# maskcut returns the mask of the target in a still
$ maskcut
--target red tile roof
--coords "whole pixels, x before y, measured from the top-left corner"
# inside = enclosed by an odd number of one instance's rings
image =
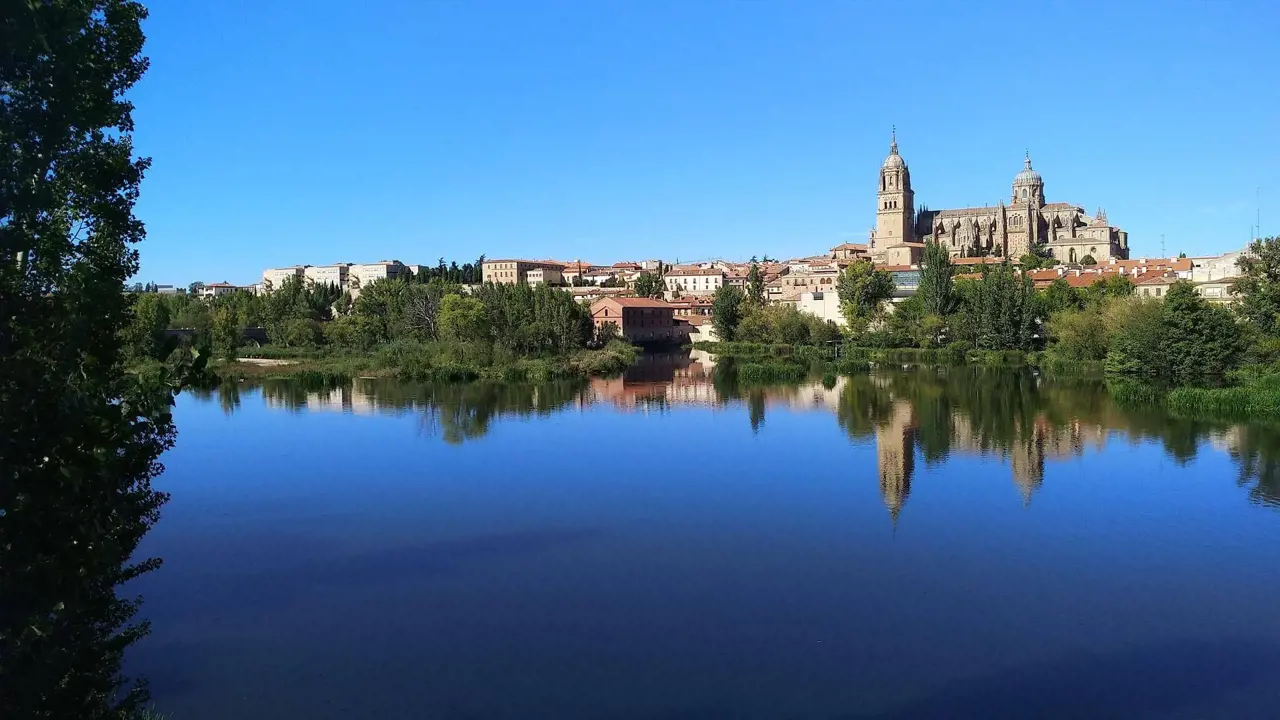
[[[665,274],[668,276],[707,276],[724,275],[723,271],[719,269],[687,269],[675,268]]]
[[[623,307],[642,308],[662,308],[671,309],[672,305],[664,301],[649,298],[629,297],[607,297],[596,301],[593,306],[603,303],[615,303]]]
[[[1135,284],[1151,285],[1164,284],[1171,284],[1178,280],[1176,273],[1171,272],[1161,269],[1153,269],[1132,278]]]

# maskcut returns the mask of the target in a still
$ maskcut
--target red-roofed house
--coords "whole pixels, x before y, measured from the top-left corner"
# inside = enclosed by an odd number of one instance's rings
[[[869,250],[867,244],[844,243],[831,248],[831,258],[840,261],[854,261],[864,259],[869,259]]]
[[[1165,296],[1172,285],[1179,280],[1176,272],[1162,269],[1154,269],[1146,272],[1136,277],[1132,278],[1135,285],[1135,291],[1138,296],[1146,298],[1161,298]]]
[[[673,316],[673,306],[663,301],[646,298],[626,297],[606,297],[593,302],[590,310],[593,322],[597,329],[601,328],[607,323],[613,323],[621,336],[631,342],[646,343],[671,342],[678,339]]]

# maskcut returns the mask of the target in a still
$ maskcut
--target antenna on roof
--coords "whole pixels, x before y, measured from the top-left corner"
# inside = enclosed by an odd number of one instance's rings
[[[1165,236],[1162,232],[1161,239],[1161,257],[1166,257],[1165,244]]]

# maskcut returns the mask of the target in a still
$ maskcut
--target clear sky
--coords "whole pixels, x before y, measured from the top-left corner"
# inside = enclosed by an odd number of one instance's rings
[[[151,70],[134,92],[137,149],[154,158],[137,211],[148,227],[139,280],[183,284],[196,280],[253,283],[265,267],[390,259],[413,263],[509,256],[612,262],[619,260],[808,255],[845,241],[864,242],[874,220],[876,175],[895,124],[918,200],[933,208],[994,204],[1007,196],[1026,149],[1045,179],[1047,200],[1106,209],[1111,222],[1129,231],[1134,256],[1167,253],[1208,254],[1239,248],[1248,240],[1260,200],[1263,234],[1280,232],[1280,56],[1275,52],[1280,6],[1276,1],[964,2],[625,0],[534,1],[155,0],[146,27]]]

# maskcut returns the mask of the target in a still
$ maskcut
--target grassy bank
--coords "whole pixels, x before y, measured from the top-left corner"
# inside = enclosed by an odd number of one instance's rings
[[[366,353],[309,351],[290,353],[280,349],[260,348],[234,362],[221,362],[215,365],[214,371],[221,380],[257,379],[299,379],[311,381],[344,381],[359,377],[388,377],[417,382],[467,382],[480,380],[510,382],[541,382],[578,377],[612,375],[622,372],[635,361],[639,351],[627,343],[615,341],[600,349],[580,351],[570,355],[539,357],[513,357],[486,347],[461,344],[425,343],[389,343]],[[274,364],[256,364],[255,359],[273,360]]]
[[[1280,423],[1280,372],[1254,370],[1231,373],[1220,387],[1188,386],[1165,388],[1144,380],[1128,378],[1107,380],[1108,392],[1121,406],[1157,408],[1179,418],[1195,420],[1214,420],[1228,422],[1259,422],[1271,424]]]
[[[1171,390],[1164,398],[1164,404],[1171,413],[1180,417],[1197,418],[1209,418],[1236,421],[1255,421],[1280,422],[1280,374],[1253,370],[1235,373],[1228,377],[1228,386],[1214,388],[1198,387],[1181,387]]]
[[[838,358],[834,347],[795,345],[776,345],[738,342],[710,343],[696,343],[694,348],[709,352],[719,357],[731,357],[748,363],[780,358],[832,362],[843,368],[841,372],[864,371],[873,364],[942,366],[969,364],[991,367],[1033,367],[1056,374],[1087,375],[1101,374],[1102,363],[1066,362],[1044,352],[996,351],[972,349],[957,345],[938,349],[862,347],[846,345],[842,347]]]

